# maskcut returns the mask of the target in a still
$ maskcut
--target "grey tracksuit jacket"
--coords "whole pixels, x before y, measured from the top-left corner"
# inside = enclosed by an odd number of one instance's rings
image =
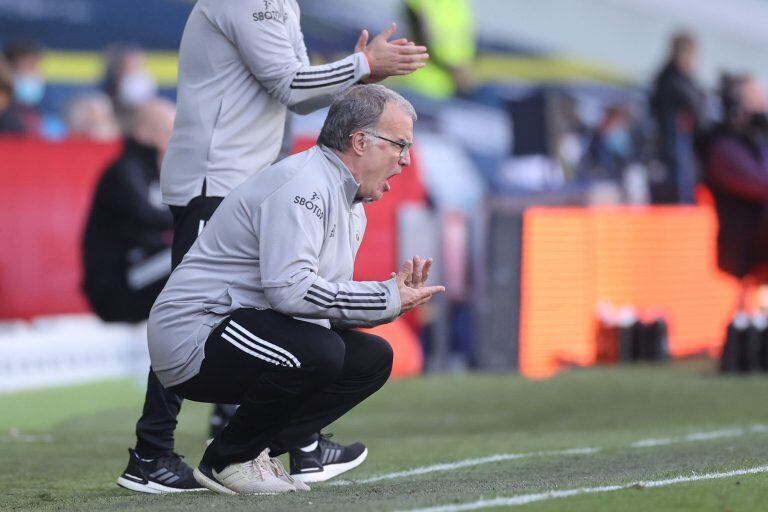
[[[322,146],[316,147],[289,157],[251,177],[224,200],[182,262],[176,269],[152,308],[148,323],[148,339],[152,368],[166,387],[184,382],[198,373],[203,360],[205,340],[217,324],[237,308],[272,309],[290,316],[330,327],[370,326],[391,321],[401,312],[400,296],[394,279],[382,282],[352,280],[354,260],[364,234],[366,219],[363,205],[354,199],[359,186],[346,166],[332,150]]]
[[[307,113],[330,104],[334,94],[369,76],[370,68],[364,53],[356,53],[336,62],[319,66],[310,66],[300,26],[300,13],[296,0],[197,0],[187,22],[180,43],[177,112],[172,136],[161,168],[161,185],[164,203],[183,207],[205,189],[205,195],[224,197],[250,175],[263,169],[275,160],[280,149],[287,110]]]

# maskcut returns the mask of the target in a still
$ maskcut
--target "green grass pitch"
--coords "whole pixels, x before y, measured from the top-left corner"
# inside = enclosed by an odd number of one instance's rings
[[[363,441],[369,446],[369,458],[360,468],[341,477],[358,482],[346,485],[314,484],[312,492],[260,497],[222,496],[209,493],[174,495],[143,495],[120,489],[113,483],[124,467],[143,396],[140,386],[129,380],[57,389],[0,395],[0,511],[135,511],[244,511],[315,510],[319,511],[408,510],[580,488],[589,488],[753,468],[768,464],[768,376],[726,377],[716,375],[712,361],[690,361],[661,366],[635,366],[573,370],[546,381],[532,382],[515,375],[432,376],[388,383],[380,392],[329,428],[341,442]],[[715,511],[768,510],[768,472],[689,482],[655,488],[640,486],[553,499],[513,507],[509,503],[481,510],[573,511],[618,510],[622,512],[666,510]],[[177,449],[194,466],[204,448],[208,405],[186,402],[177,433]],[[417,475],[393,477],[393,473],[442,463],[447,466]],[[455,464],[502,454],[493,462]],[[633,444],[646,439],[667,439],[662,442]]]

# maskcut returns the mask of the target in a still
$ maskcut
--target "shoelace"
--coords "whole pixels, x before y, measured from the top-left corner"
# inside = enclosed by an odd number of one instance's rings
[[[321,447],[333,447],[340,446],[339,444],[329,440],[335,435],[332,433],[320,433],[318,442]]]
[[[252,461],[259,469],[259,474],[260,478],[263,478],[264,473],[271,473],[278,477],[287,475],[284,468],[278,459],[269,457],[269,447],[259,454],[257,458]]]
[[[160,467],[165,467],[170,471],[177,474],[183,474],[188,472],[188,467],[183,461],[184,456],[178,454],[174,452],[169,455],[158,458],[157,465]]]
[[[290,477],[279,459],[275,458],[270,458],[269,460],[270,466],[275,476],[280,477]]]
[[[260,456],[255,459],[250,460],[245,462],[241,465],[241,471],[248,476],[255,476],[263,480],[263,476],[265,471],[264,463]]]
[[[241,466],[241,470],[244,470],[252,475],[256,475],[263,480],[264,473],[270,473],[277,477],[293,483],[294,479],[287,472],[279,459],[269,457],[269,449],[265,449],[259,456],[245,463]]]

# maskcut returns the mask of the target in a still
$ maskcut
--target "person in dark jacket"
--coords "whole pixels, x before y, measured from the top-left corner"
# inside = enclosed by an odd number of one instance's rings
[[[680,33],[673,37],[670,49],[670,56],[654,80],[653,90],[650,99],[651,112],[657,125],[659,146],[659,157],[665,168],[666,172],[662,178],[652,183],[652,199],[654,203],[693,203],[696,178],[694,140],[696,133],[702,127],[705,98],[705,94],[697,84],[694,77],[697,48],[696,41],[690,34]]]
[[[768,97],[761,83],[754,76],[724,76],[721,91],[724,116],[724,122],[712,131],[704,145],[702,158],[705,182],[713,194],[719,222],[718,237],[718,265],[720,269],[738,278],[757,277],[761,282],[759,268],[768,262],[768,115]]]
[[[99,180],[86,226],[84,240],[84,263],[85,275],[83,289],[95,313],[105,321],[138,322],[146,319],[153,303],[171,272],[170,244],[173,221],[170,209],[161,202],[159,186],[159,162],[169,140],[174,118],[174,106],[168,101],[157,99],[150,101],[137,110],[132,121],[131,131],[118,158],[108,167]]]

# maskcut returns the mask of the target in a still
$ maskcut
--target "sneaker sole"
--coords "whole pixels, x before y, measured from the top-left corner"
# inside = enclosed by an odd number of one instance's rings
[[[174,493],[207,491],[207,489],[203,488],[182,489],[164,486],[164,485],[149,481],[145,483],[136,482],[121,476],[116,481],[117,485],[128,490],[142,493],[153,494]]]
[[[299,480],[305,483],[310,483],[323,482],[355,468],[362,464],[367,458],[368,452],[367,447],[357,458],[349,462],[329,465],[324,466],[322,471],[310,473],[291,474],[294,479]]]
[[[198,468],[195,468],[193,472],[193,476],[198,483],[204,487],[210,490],[220,494],[225,494],[234,495],[238,493],[222,485],[204,473]]]
[[[198,483],[210,490],[220,494],[235,495],[240,494],[226,487],[196,468],[193,472],[193,476]],[[246,495],[268,495],[279,494],[275,492],[265,492],[261,493],[250,493]]]

